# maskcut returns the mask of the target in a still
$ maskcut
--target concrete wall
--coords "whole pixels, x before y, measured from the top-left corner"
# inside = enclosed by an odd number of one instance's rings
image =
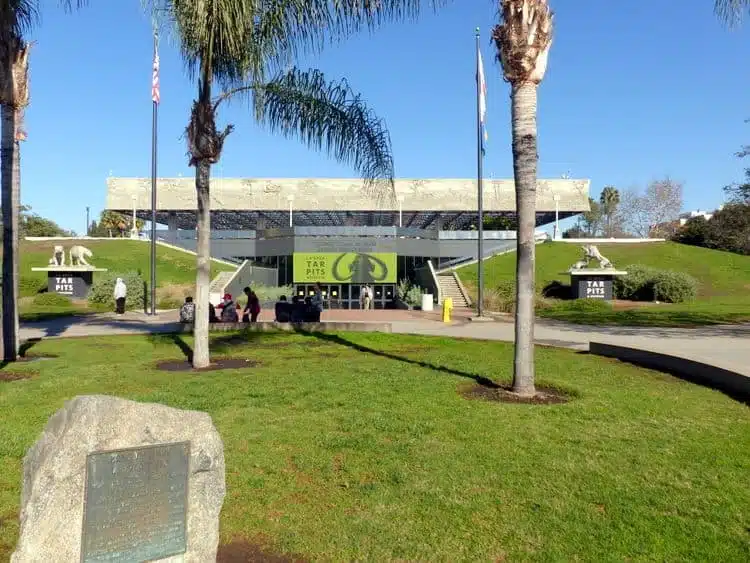
[[[724,391],[728,394],[741,400],[750,401],[750,367],[747,374],[719,367],[691,359],[648,350],[595,342],[590,342],[589,349],[591,354],[615,358],[638,365],[664,371],[693,382]]]

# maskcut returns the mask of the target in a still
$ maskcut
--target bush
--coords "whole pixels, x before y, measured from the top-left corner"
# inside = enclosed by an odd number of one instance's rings
[[[558,304],[558,307],[569,311],[586,312],[599,312],[611,310],[612,306],[607,300],[600,299],[581,298],[583,299],[577,299]]]
[[[627,275],[616,277],[613,284],[613,289],[615,297],[619,299],[637,301],[654,301],[653,282],[654,278],[659,272],[657,269],[643,265],[635,264],[624,267]]]
[[[405,298],[405,302],[412,307],[417,306],[421,306],[422,300],[422,296],[423,292],[420,286],[412,285],[406,294]]]
[[[496,286],[495,291],[497,298],[503,301],[507,301],[514,302],[516,297],[516,289],[515,280],[501,280],[499,284]]]
[[[90,303],[104,306],[114,310],[115,303],[113,293],[115,284],[117,277],[122,278],[127,287],[126,309],[144,310],[147,305],[147,296],[143,294],[149,292],[145,290],[145,283],[142,277],[136,272],[120,273],[110,273],[108,272],[97,275],[89,293],[88,300]]]
[[[670,303],[679,303],[692,300],[696,297],[698,288],[698,283],[696,279],[689,275],[681,272],[667,271],[662,271],[657,273],[653,280],[653,296],[655,301],[660,301]]]
[[[34,296],[47,290],[47,280],[44,278],[40,278],[36,276],[27,276],[21,275],[19,278],[19,296],[21,297]]]
[[[400,301],[406,303],[407,296],[410,288],[411,284],[408,279],[403,279],[398,282],[397,288],[397,296]]]
[[[671,303],[678,303],[694,299],[697,294],[698,286],[697,280],[690,275],[680,272],[662,270],[642,265],[631,265],[624,268],[629,274],[617,277],[614,282],[614,293],[617,298],[635,301],[661,301]]]
[[[72,306],[72,301],[69,297],[55,293],[42,293],[36,295],[33,299],[33,304],[37,306],[54,308],[67,307]]]

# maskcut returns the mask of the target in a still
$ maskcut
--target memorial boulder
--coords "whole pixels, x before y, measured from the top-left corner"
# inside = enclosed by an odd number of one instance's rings
[[[24,460],[19,539],[11,563],[53,562],[60,563],[97,562],[161,561],[193,563],[215,561],[219,535],[219,517],[225,493],[225,469],[222,441],[208,413],[180,410],[157,404],[140,403],[108,396],[77,396],[50,418],[41,436],[28,452]]]

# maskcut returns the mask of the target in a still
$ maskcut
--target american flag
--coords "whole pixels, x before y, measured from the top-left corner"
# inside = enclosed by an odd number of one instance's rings
[[[485,79],[481,50],[478,49],[477,54],[477,78],[479,86],[479,102],[480,124],[483,136],[482,151],[484,153],[484,142],[488,141],[488,136],[486,126],[486,99],[487,89]]]
[[[159,61],[158,50],[155,45],[154,54],[153,68],[152,81],[152,101],[156,104],[160,104],[160,94],[159,71]]]

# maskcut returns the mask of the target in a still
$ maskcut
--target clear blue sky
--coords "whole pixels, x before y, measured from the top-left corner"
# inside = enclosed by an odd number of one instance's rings
[[[552,0],[556,15],[556,33],[547,76],[539,95],[540,177],[557,177],[569,171],[573,177],[591,178],[593,196],[607,183],[627,190],[668,174],[685,183],[685,209],[712,208],[723,201],[722,186],[742,177],[743,163],[732,154],[750,139],[748,96],[750,39],[746,30],[727,32],[712,14],[712,0],[586,1]],[[37,43],[32,53],[31,102],[27,117],[28,141],[22,145],[22,200],[37,212],[81,233],[85,227],[85,205],[92,206],[92,218],[104,207],[106,176],[149,176],[150,170],[151,103],[150,94],[152,51],[149,19],[142,13],[139,0],[92,1],[89,8],[69,16],[44,1],[43,21],[33,37]],[[363,34],[327,50],[316,60],[301,61],[301,66],[319,68],[332,77],[346,77],[387,123],[391,134],[398,177],[472,177],[476,174],[474,52],[474,28],[480,26],[488,87],[488,142],[485,176],[512,177],[509,120],[509,93],[489,42],[489,31],[497,19],[495,3],[489,0],[455,0],[452,6],[415,23],[388,25],[373,35]],[[241,102],[221,113],[220,123],[233,122],[237,130],[228,138],[221,163],[213,172],[229,177],[348,177],[355,172],[294,141],[273,137],[255,125]],[[182,135],[196,88],[187,78],[175,46],[162,44],[159,168],[160,176],[192,175]]]

